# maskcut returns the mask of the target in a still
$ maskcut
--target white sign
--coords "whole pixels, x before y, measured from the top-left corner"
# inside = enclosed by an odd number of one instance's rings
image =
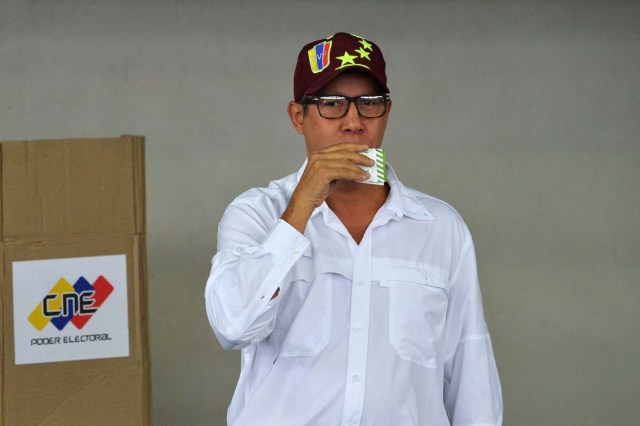
[[[126,256],[122,255],[13,262],[13,296],[15,355],[15,365],[129,356]]]

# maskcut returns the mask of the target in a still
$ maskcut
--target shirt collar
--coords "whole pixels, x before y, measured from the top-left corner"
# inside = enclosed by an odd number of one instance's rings
[[[436,220],[426,207],[411,190],[402,184],[390,164],[387,163],[387,177],[390,188],[389,196],[381,208],[381,211],[387,213],[394,219],[398,220],[405,216],[411,217],[416,220]],[[323,213],[326,217],[329,207],[324,201],[319,207],[315,208],[311,216],[312,217],[319,213]],[[298,184],[308,162],[306,158],[303,164],[296,174],[296,185]]]
[[[380,209],[389,213],[392,218],[399,219],[406,215],[416,220],[434,220],[434,216],[429,211],[425,205],[417,198],[415,194],[398,179],[396,174],[391,165],[387,163],[387,177],[390,188],[389,197]]]

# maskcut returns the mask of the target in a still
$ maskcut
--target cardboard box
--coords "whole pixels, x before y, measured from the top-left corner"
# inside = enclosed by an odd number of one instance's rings
[[[147,312],[144,173],[144,141],[142,137],[124,136],[120,138],[52,141],[1,142],[0,253],[2,272],[0,276],[0,426],[45,425],[150,425],[150,390]]]

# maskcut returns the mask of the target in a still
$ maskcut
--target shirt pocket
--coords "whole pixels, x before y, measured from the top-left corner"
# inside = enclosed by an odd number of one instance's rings
[[[284,357],[307,356],[316,356],[325,348],[330,339],[332,306],[332,283],[330,274],[324,274],[314,275],[308,268],[301,268],[304,273],[294,273],[295,278],[290,282],[286,297],[279,311],[274,332],[280,345],[279,356]]]
[[[380,286],[389,289],[389,335],[390,343],[401,358],[432,369],[436,368],[436,350],[445,322],[448,304],[448,293],[446,283],[441,279],[414,268],[394,266],[386,268],[379,274]]]

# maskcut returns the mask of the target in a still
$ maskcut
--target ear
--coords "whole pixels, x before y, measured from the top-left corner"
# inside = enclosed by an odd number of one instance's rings
[[[295,130],[301,135],[305,134],[304,133],[303,128],[304,114],[304,110],[302,105],[294,101],[290,101],[288,105],[288,114]]]

